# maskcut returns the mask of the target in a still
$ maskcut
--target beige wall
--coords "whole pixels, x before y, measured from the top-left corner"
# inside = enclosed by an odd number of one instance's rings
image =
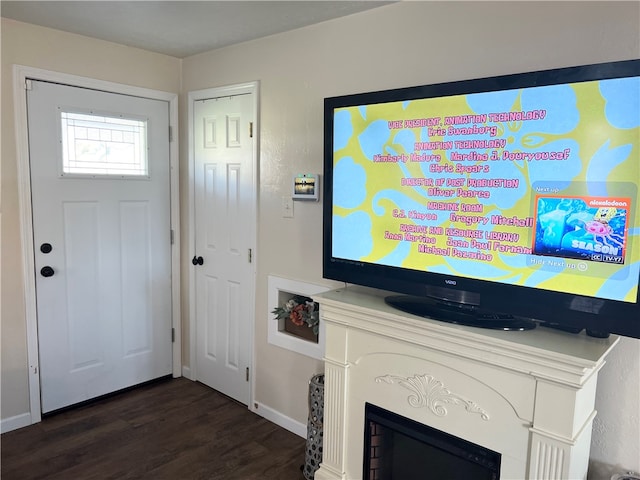
[[[1,204],[2,208],[1,247],[2,284],[1,293],[1,418],[5,419],[27,413],[29,408],[25,315],[18,196],[18,188],[13,101],[13,65],[16,64],[48,70],[175,93],[179,93],[181,61],[176,58],[43,28],[2,18],[1,31],[2,91]]]
[[[322,284],[321,261],[321,204],[295,202],[295,217],[291,219],[281,217],[280,198],[288,193],[291,175],[300,172],[321,172],[323,149],[322,109],[323,97],[382,89],[639,57],[638,4],[540,2],[536,4],[517,2],[403,2],[329,22],[188,58],[183,61],[183,92],[255,80],[260,80],[260,172],[256,322],[256,400],[301,422],[305,422],[306,408],[305,392],[308,378],[323,367],[317,362],[267,343],[267,275],[272,274]],[[635,423],[612,431],[608,425],[599,425],[604,439],[621,435],[631,446],[617,441],[612,458],[595,448],[595,461],[640,468],[634,453],[639,449],[637,414]],[[613,356],[638,358],[640,341],[628,339]],[[638,402],[639,368],[636,364],[623,394]],[[620,418],[615,406],[604,405],[597,408],[613,411],[612,416]],[[616,375],[615,371],[606,370],[605,374]]]
[[[541,2],[536,4],[520,2],[403,2],[333,21],[188,58],[182,61],[97,41],[40,28],[2,20],[2,419],[28,411],[24,309],[22,303],[15,154],[10,64],[15,63],[180,93],[182,213],[186,213],[187,91],[260,80],[260,172],[257,279],[255,333],[256,401],[302,423],[306,422],[306,393],[308,378],[323,369],[321,363],[267,343],[267,274],[316,283],[323,283],[321,271],[321,235],[322,213],[320,204],[296,202],[294,219],[281,218],[280,198],[288,193],[292,173],[322,171],[322,101],[325,96],[640,57],[639,3],[635,2]],[[640,470],[638,405],[640,401],[640,340],[625,339],[603,370],[597,408],[604,421],[596,424],[592,454],[594,470],[607,471],[605,463]],[[188,310],[183,301],[183,359],[188,359]],[[183,300],[189,295],[188,260],[183,260]],[[187,216],[182,215],[182,241],[186,246]]]

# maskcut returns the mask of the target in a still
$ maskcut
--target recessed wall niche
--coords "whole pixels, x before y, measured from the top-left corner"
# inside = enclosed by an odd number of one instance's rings
[[[324,286],[285,278],[273,275],[268,275],[268,342],[273,345],[293,351],[319,360],[323,360],[324,352],[324,325],[320,321],[317,342],[311,328],[303,324],[296,333],[295,328],[286,325],[283,319],[277,320],[272,312],[276,307],[284,305],[288,300],[296,296],[312,297],[314,295],[328,291],[331,288]]]

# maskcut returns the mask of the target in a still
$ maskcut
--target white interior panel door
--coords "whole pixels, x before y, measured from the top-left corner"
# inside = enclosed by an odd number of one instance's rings
[[[169,106],[166,102],[32,80],[27,96],[33,219],[42,412],[46,413],[169,374],[172,370],[171,320],[171,250],[170,239]]]
[[[195,165],[196,255],[193,260],[196,270],[196,379],[241,402],[248,405],[250,397],[249,369],[251,357],[250,329],[253,323],[253,311],[254,287],[251,261],[254,189],[253,181],[254,159],[253,139],[250,130],[250,123],[253,118],[253,106],[252,93],[227,97],[195,101],[193,112]]]

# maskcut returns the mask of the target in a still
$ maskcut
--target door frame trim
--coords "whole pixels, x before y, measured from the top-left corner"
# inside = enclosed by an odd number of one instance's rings
[[[251,298],[247,299],[250,306],[250,316],[254,321],[249,332],[249,362],[251,366],[249,404],[249,410],[254,403],[255,381],[255,307],[257,261],[258,257],[257,246],[257,206],[259,167],[259,81],[204,89],[188,92],[187,98],[188,118],[188,212],[189,226],[188,231],[189,259],[196,255],[195,248],[195,170],[194,107],[194,102],[211,98],[222,97],[249,93],[253,94],[253,129],[255,142],[253,146],[254,166],[251,190],[253,197],[251,201],[251,226],[250,241],[253,251],[252,276],[253,290]],[[189,263],[189,367],[183,368],[183,375],[195,381],[197,368],[196,355],[197,322],[196,315],[196,276],[195,267]]]
[[[40,80],[113,93],[137,96],[150,99],[167,101],[169,105],[169,123],[174,135],[169,144],[170,174],[170,220],[174,240],[171,246],[171,268],[172,326],[175,330],[175,341],[172,345],[172,376],[177,377],[182,375],[181,358],[180,270],[179,166],[178,123],[178,98],[177,94],[123,84],[20,65],[13,65],[14,112],[18,174],[20,228],[22,252],[23,278],[27,342],[28,378],[31,424],[39,422],[41,417],[40,384],[36,298],[36,286],[33,235],[33,230],[28,133],[26,84],[27,80]]]

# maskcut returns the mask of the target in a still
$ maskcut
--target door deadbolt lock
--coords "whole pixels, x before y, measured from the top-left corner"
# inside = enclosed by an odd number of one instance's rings
[[[44,266],[40,271],[41,275],[44,277],[50,277],[54,275],[54,271],[52,267],[48,266]]]
[[[194,256],[192,260],[192,264],[195,266],[196,265],[203,265],[204,261],[202,256]]]
[[[51,252],[52,250],[52,245],[49,243],[43,243],[40,247],[40,251],[45,254],[47,254]]]

